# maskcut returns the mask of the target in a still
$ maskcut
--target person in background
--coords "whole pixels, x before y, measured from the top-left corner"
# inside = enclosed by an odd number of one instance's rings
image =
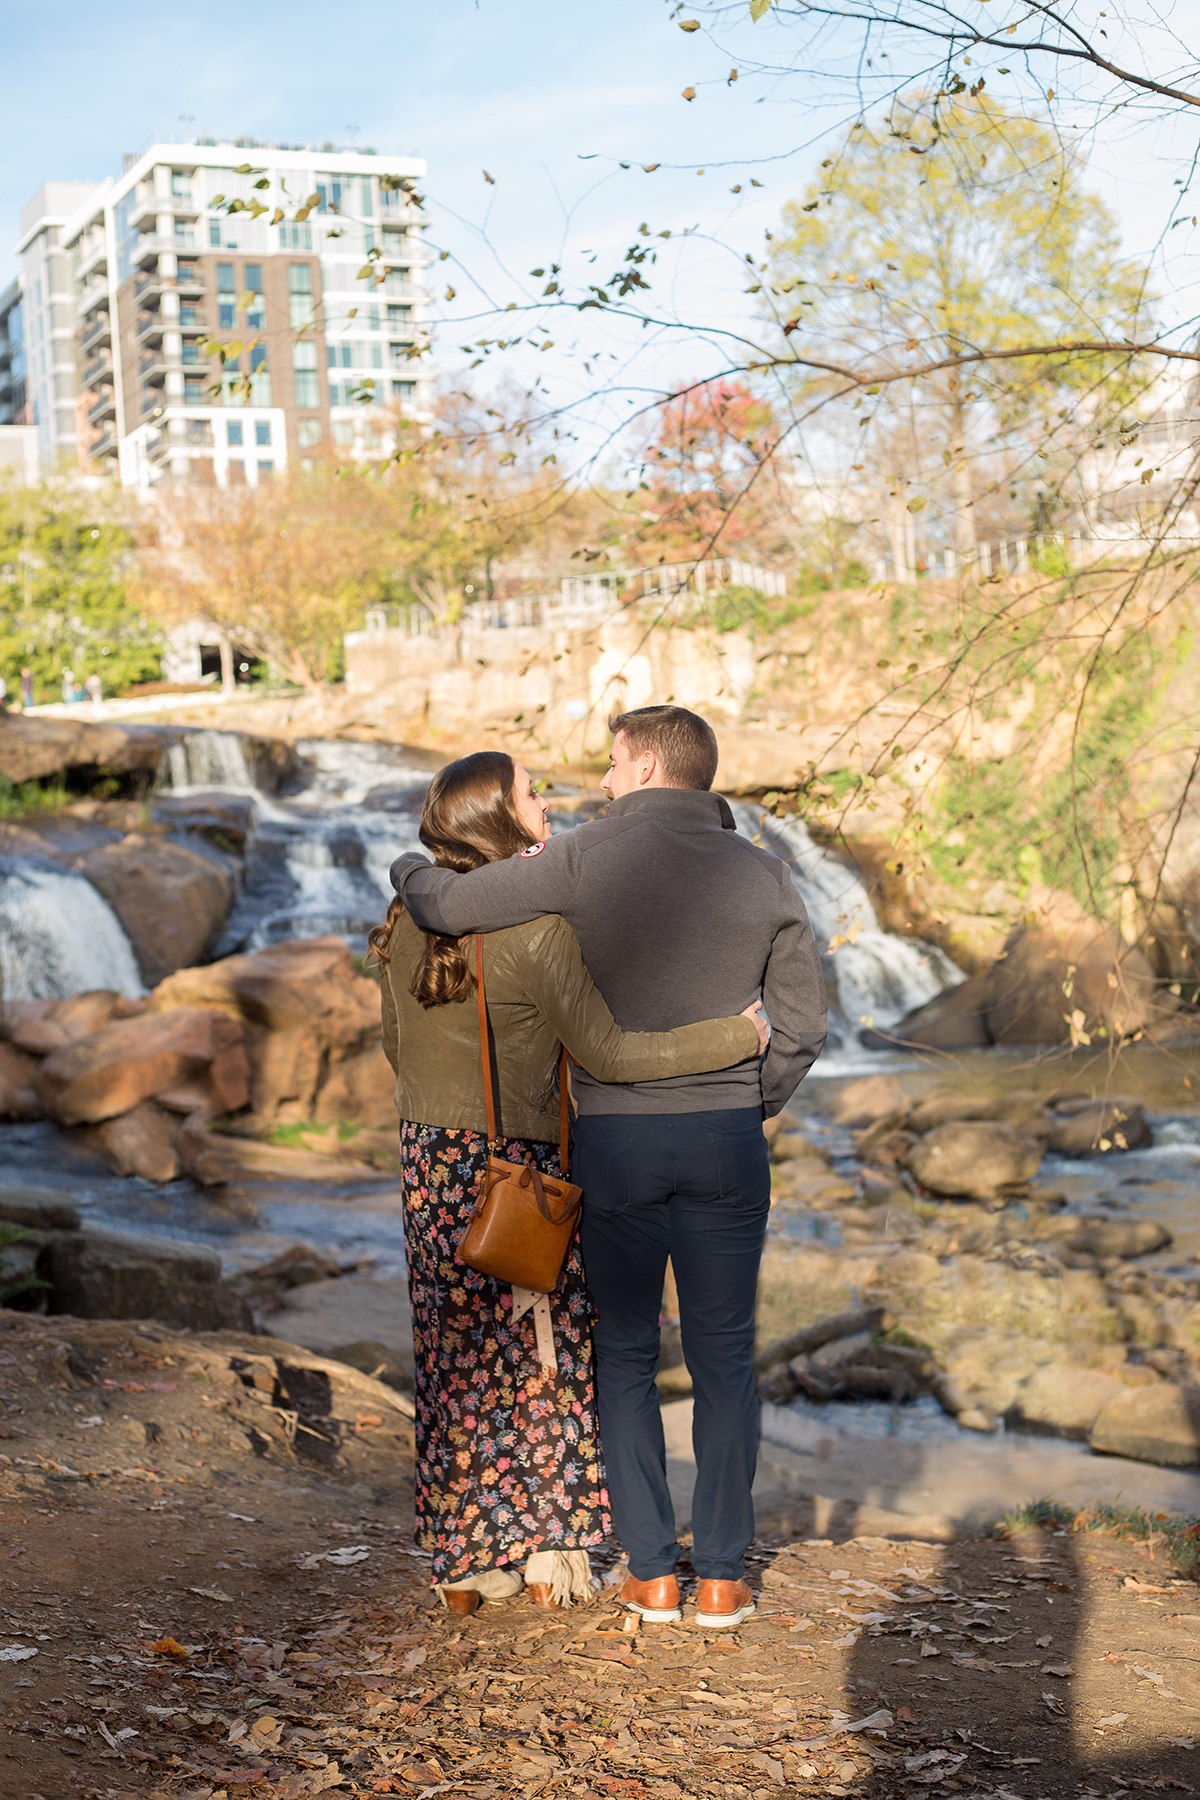
[[[98,709],[102,705],[103,694],[102,681],[98,673],[93,672],[87,679],[85,684],[86,692],[94,708]]]
[[[657,1031],[725,1011],[735,993],[760,992],[773,1032],[766,1057],[722,1072],[633,1083],[581,1070],[574,1177],[584,1190],[581,1238],[596,1318],[598,1412],[616,1529],[630,1556],[623,1603],[652,1622],[680,1617],[676,1537],[657,1387],[661,1304],[668,1256],[678,1285],[684,1358],[693,1382],[693,1437],[697,1467],[692,1516],[697,1623],[707,1630],[734,1627],[755,1610],[744,1559],[755,1528],[751,1492],[760,1433],[753,1363],[756,1289],[770,1201],[770,1173],[762,1123],[784,1107],[824,1045],[827,1009],[823,973],[804,905],[787,864],[738,832],[729,803],[711,790],[719,759],[715,733],[699,715],[667,703],[612,717],[611,765],[601,784],[610,802],[605,814],[558,836],[533,860],[515,857],[467,872],[432,867],[414,852],[397,860],[391,880],[415,922],[431,932],[495,931],[556,913],[574,928],[588,969],[622,1027]]]
[[[397,1075],[404,1223],[414,1333],[417,1453],[415,1499],[418,1543],[433,1552],[433,1582],[443,1607],[464,1614],[521,1590],[520,1566],[537,1605],[561,1605],[592,1593],[587,1551],[611,1531],[594,1403],[591,1306],[577,1239],[539,1323],[535,1310],[514,1318],[513,1289],[466,1266],[456,1255],[489,1156],[472,937],[419,930],[397,898],[368,940],[381,968],[384,1049]],[[746,1065],[755,1072],[768,1035],[756,998],[738,1014],[659,1033],[621,1033],[592,981],[571,928],[560,917],[545,917],[483,938],[484,984],[498,1099],[496,1156],[560,1174],[560,1118],[556,1074],[561,1045],[596,1080],[625,1084]],[[531,865],[547,848],[547,812],[526,771],[503,752],[487,751],[448,764],[433,778],[424,803],[419,837],[442,869],[474,869],[510,857]]]
[[[62,672],[62,703],[69,705],[74,703],[76,695],[76,687],[74,671],[65,667]]]
[[[21,702],[23,708],[30,708],[34,703],[33,679],[31,670],[26,667],[21,669]]]
[[[7,710],[8,702],[8,694],[7,683],[4,677],[0,675],[0,712]]]

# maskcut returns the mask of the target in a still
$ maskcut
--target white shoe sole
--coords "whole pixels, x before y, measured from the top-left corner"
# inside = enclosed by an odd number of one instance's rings
[[[661,1623],[678,1622],[682,1617],[681,1608],[667,1609],[651,1609],[629,1600],[621,1602],[627,1610],[640,1616],[644,1623]]]
[[[711,1614],[698,1612],[694,1615],[696,1623],[706,1629],[720,1629],[734,1627],[756,1612],[756,1606],[752,1603],[748,1603],[728,1613]]]

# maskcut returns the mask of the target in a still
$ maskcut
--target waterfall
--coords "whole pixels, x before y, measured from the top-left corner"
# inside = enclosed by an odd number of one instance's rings
[[[64,998],[85,989],[110,988],[132,997],[144,992],[132,948],[119,922],[101,894],[81,875],[23,860],[0,865],[0,991],[5,999]]]
[[[881,929],[862,879],[851,865],[815,843],[802,819],[777,820],[745,802],[732,803],[739,829],[752,841],[789,862],[807,910],[827,973],[837,994],[837,1006],[831,1014],[830,1052],[849,1052],[864,1028],[888,1029],[908,1013],[966,978],[964,974],[939,947],[919,939],[902,938]],[[829,1051],[821,1060],[827,1072],[835,1072]]]
[[[167,749],[165,778],[162,785],[175,791],[202,789],[223,789],[241,792],[256,792],[256,784],[253,773],[247,761],[243,739],[236,734],[214,730],[199,730],[190,733]]]

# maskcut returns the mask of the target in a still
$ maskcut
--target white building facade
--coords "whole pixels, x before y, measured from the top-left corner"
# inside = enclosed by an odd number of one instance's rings
[[[358,150],[268,145],[245,139],[236,142],[153,143],[100,188],[50,183],[23,215],[23,320],[30,423],[53,420],[39,446],[46,470],[66,449],[89,474],[110,474],[143,491],[171,482],[254,485],[319,455],[366,454],[389,447],[400,415],[423,416],[431,370],[426,355],[425,216],[411,195],[426,172],[423,161]],[[267,210],[229,212],[230,200]]]

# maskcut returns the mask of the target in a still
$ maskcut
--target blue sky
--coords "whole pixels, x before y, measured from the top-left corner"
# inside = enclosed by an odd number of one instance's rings
[[[754,248],[819,161],[821,140],[853,117],[853,96],[831,94],[826,80],[843,69],[832,41],[820,89],[802,75],[783,83],[755,77],[752,59],[762,51],[787,49],[783,25],[750,26],[744,5],[728,7],[719,35],[681,33],[668,0],[477,0],[368,9],[302,0],[218,0],[174,9],[137,0],[97,11],[93,0],[47,0],[7,11],[7,89],[0,123],[0,215],[7,224],[0,278],[9,278],[19,210],[44,179],[100,179],[153,136],[244,135],[294,142],[331,140],[426,156],[435,239],[455,257],[435,272],[454,280],[463,309],[475,275],[494,293],[554,257],[564,240],[598,249],[605,263],[641,223],[717,234],[732,248],[726,253],[697,244],[670,277],[692,315],[734,324],[748,306],[735,258]],[[1182,128],[1120,124],[1095,146],[1095,183],[1121,215],[1130,251],[1147,253],[1165,220]],[[1172,240],[1173,260],[1159,286],[1184,288],[1178,303],[1185,314],[1192,267],[1182,228]],[[1181,31],[1200,22],[1200,0],[1178,0],[1173,13]],[[443,332],[438,360],[453,363],[456,328]],[[620,160],[664,165],[652,176],[617,167]],[[695,84],[698,98],[688,105],[680,89]],[[725,80],[735,62],[742,76],[732,87]]]

